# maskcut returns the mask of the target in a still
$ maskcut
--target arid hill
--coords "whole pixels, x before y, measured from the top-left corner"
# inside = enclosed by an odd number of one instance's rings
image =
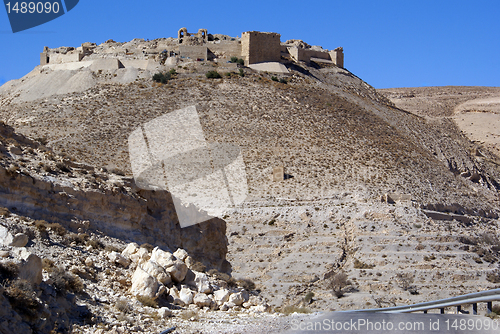
[[[411,94],[406,91],[390,90],[378,91],[345,69],[322,64],[284,62],[291,74],[274,74],[207,62],[184,59],[174,66],[162,66],[153,71],[122,69],[96,72],[89,68],[55,71],[39,67],[25,77],[0,86],[0,119],[33,145],[48,148],[59,161],[65,161],[79,178],[90,178],[94,188],[103,182],[112,188],[105,196],[109,202],[134,200],[139,210],[130,210],[130,233],[114,233],[112,242],[123,248],[133,238],[134,226],[145,226],[140,232],[154,248],[161,224],[166,218],[182,243],[165,238],[163,247],[186,249],[193,258],[206,252],[219,252],[219,260],[198,258],[200,262],[217,267],[221,272],[195,267],[209,276],[214,292],[207,292],[212,305],[173,304],[186,281],[166,283],[165,297],[174,314],[161,324],[177,324],[179,333],[220,330],[218,321],[236,321],[235,325],[224,324],[226,332],[279,332],[289,329],[287,313],[389,306],[436,299],[491,288],[500,280],[496,265],[500,258],[500,243],[497,233],[499,208],[500,172],[498,156],[478,142],[469,139],[450,117],[455,106],[470,99],[449,99],[442,95],[443,106],[427,112],[424,103],[402,102],[394,94]],[[178,230],[174,219],[155,202],[157,211],[151,212],[145,203],[162,194],[153,194],[148,199],[132,182],[127,140],[131,132],[150,120],[178,109],[196,105],[207,141],[239,145],[243,154],[249,186],[249,197],[240,207],[210,225],[201,225],[192,235]],[[155,328],[139,322],[154,318],[156,310],[138,306],[129,287],[138,268],[146,264],[126,252],[132,262],[128,268],[104,261],[99,279],[113,280],[103,267],[109,265],[121,268],[114,278],[123,280],[108,297],[98,296],[99,301],[87,307],[96,314],[100,308],[108,310],[101,323],[108,328],[124,327],[127,334]],[[48,183],[57,183],[42,166],[37,169],[38,159],[23,146],[19,155],[9,147],[20,146],[5,144],[2,175],[15,174],[13,181],[6,176],[0,200],[23,230],[35,229],[35,219],[50,219],[34,209],[43,199],[33,200],[30,194],[25,202],[37,202],[29,206],[17,205],[13,211],[8,188],[29,174],[41,173]],[[125,214],[103,200],[102,209],[78,212],[78,219],[89,221],[90,238],[99,237],[99,223],[110,228],[123,223]],[[216,300],[215,291],[226,289],[244,289],[254,298],[238,306]],[[106,306],[122,298],[130,298],[132,307],[140,310],[140,317]],[[275,166],[284,166],[287,179],[274,183],[270,177]],[[36,254],[44,238],[37,235],[24,247]],[[173,74],[166,84],[154,82],[152,77],[158,71]],[[92,323],[74,322],[89,334],[99,328],[94,318]],[[111,180],[127,180],[119,194],[114,194]],[[65,220],[58,215],[54,221],[71,230],[71,212]],[[91,166],[89,176],[81,176],[76,162]],[[95,262],[110,257],[96,249],[91,255]],[[338,288],[333,279],[343,273],[348,277]],[[82,259],[86,245],[84,240],[75,250]],[[208,78],[205,73],[216,70],[223,78]],[[63,91],[59,89],[68,78],[85,78],[69,82]],[[41,87],[60,87],[49,95]],[[496,91],[485,89],[485,97],[493,97]],[[153,256],[147,244],[142,252]],[[79,193],[70,193],[80,204]],[[13,230],[11,220],[2,224]],[[50,239],[63,243],[52,233]],[[212,236],[209,243],[202,234]]]

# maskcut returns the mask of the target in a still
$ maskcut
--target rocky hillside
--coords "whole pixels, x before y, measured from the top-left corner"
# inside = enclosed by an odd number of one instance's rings
[[[347,70],[323,65],[286,62],[290,75],[277,75],[225,64],[180,59],[176,65],[158,67],[155,71],[122,69],[95,72],[90,68],[56,70],[39,66],[27,76],[0,86],[0,117],[5,123],[1,129],[0,205],[5,206],[2,224],[9,234],[4,244],[3,278],[10,280],[4,293],[6,309],[19,315],[9,329],[25,326],[44,332],[59,325],[66,330],[131,332],[156,331],[174,327],[180,333],[224,331],[253,333],[285,331],[289,326],[288,313],[374,307],[436,299],[493,287],[500,279],[495,267],[500,258],[500,243],[497,233],[499,207],[500,173],[498,157],[479,143],[470,140],[450,117],[428,117],[423,111],[405,110],[389,95],[379,92]],[[237,144],[243,153],[250,193],[241,207],[221,218],[180,230],[168,193],[139,190],[133,183],[128,153],[128,136],[141,125],[168,112],[195,104],[207,141]],[[32,307],[25,310],[12,303],[12,295],[30,258],[26,252],[34,254],[43,265],[35,273],[43,278],[32,283]],[[40,306],[50,310],[60,303],[68,317],[61,326],[51,310],[44,321],[28,318]],[[83,283],[76,291],[56,287],[58,269],[72,273],[63,280]],[[274,183],[270,177],[275,166],[285,166],[286,179]],[[171,72],[171,78],[163,84],[152,81],[154,71]],[[207,71],[218,71],[223,78],[207,78]]]

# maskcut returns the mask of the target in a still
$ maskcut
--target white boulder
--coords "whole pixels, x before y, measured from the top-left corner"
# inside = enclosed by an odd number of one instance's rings
[[[183,262],[179,260],[175,260],[172,266],[165,268],[165,272],[169,273],[172,279],[172,281],[179,283],[183,281],[186,276],[188,269],[184,262]]]
[[[240,306],[246,301],[248,301],[248,295],[245,301],[245,295],[241,292],[236,292],[238,293],[234,293],[229,296],[229,301],[230,303],[234,303],[235,305]]]
[[[198,272],[194,272],[195,274],[194,282],[196,286],[198,292],[206,294],[208,294],[212,292],[212,288],[209,281],[208,276],[204,273]]]
[[[159,309],[157,313],[160,318],[165,319],[171,316],[172,315],[172,311],[168,308],[167,307],[163,307]]]
[[[169,273],[166,273],[164,269],[155,262],[151,260],[149,260],[143,264],[142,268],[147,272],[154,277],[161,283],[165,285],[166,285],[172,282],[172,280]]]
[[[214,297],[214,300],[219,304],[217,305],[221,305],[229,300],[230,292],[226,289],[223,288],[218,290],[213,293]]]
[[[190,289],[186,287],[182,287],[179,293],[179,298],[187,305],[191,304],[193,301],[194,293]]]
[[[151,260],[155,262],[159,265],[166,269],[167,268],[173,265],[176,259],[171,253],[163,250],[157,247],[155,247],[152,252],[151,256]]]
[[[24,247],[28,243],[29,239],[27,235],[23,233],[17,233],[13,238],[9,246],[20,247]]]
[[[193,301],[193,303],[199,307],[210,307],[212,301],[210,298],[210,297],[203,293],[198,293],[194,296]]]
[[[159,284],[156,278],[152,276],[144,270],[139,266],[138,266],[135,271],[132,277],[132,285],[130,291],[134,295],[139,295],[146,296],[152,298],[156,298],[157,293],[159,289]]]
[[[108,254],[108,259],[112,262],[116,264],[118,264],[126,268],[130,263],[130,260],[121,254],[115,251],[112,251],[112,252]]]
[[[26,280],[34,284],[40,284],[43,278],[42,271],[42,262],[41,258],[36,255],[26,251],[22,251],[20,254],[22,261],[19,271],[19,278]]]
[[[188,257],[188,253],[183,249],[178,248],[173,254],[176,258],[182,261],[183,261]]]
[[[129,243],[126,247],[122,252],[121,254],[125,257],[129,259],[130,259],[130,256],[136,253],[139,249],[139,245],[136,243]]]

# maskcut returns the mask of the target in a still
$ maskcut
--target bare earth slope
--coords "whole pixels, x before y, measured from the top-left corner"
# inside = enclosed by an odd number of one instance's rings
[[[385,89],[377,90],[388,98],[398,107],[409,111],[417,115],[428,117],[448,117],[454,121],[467,137],[481,145],[496,155],[500,157],[500,87],[470,87],[450,86],[448,87],[430,87]]]

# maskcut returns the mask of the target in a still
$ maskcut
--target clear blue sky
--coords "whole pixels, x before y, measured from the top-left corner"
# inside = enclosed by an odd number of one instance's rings
[[[344,46],[346,68],[376,88],[457,85],[500,86],[500,1],[426,0],[379,0],[275,1],[178,1],[158,0],[140,1],[121,0],[80,0],[79,4],[70,12],[50,22],[23,32],[12,34],[5,8],[0,8],[0,84],[8,80],[20,78],[39,64],[39,54],[44,47],[77,46],[88,41],[100,44],[108,39],[123,42],[136,38],[153,39],[163,37],[175,37],[180,26],[195,32],[200,28],[207,28],[209,33],[221,33],[239,37],[244,30],[280,32],[282,41],[289,39],[301,39],[310,44],[332,49],[338,46]]]

